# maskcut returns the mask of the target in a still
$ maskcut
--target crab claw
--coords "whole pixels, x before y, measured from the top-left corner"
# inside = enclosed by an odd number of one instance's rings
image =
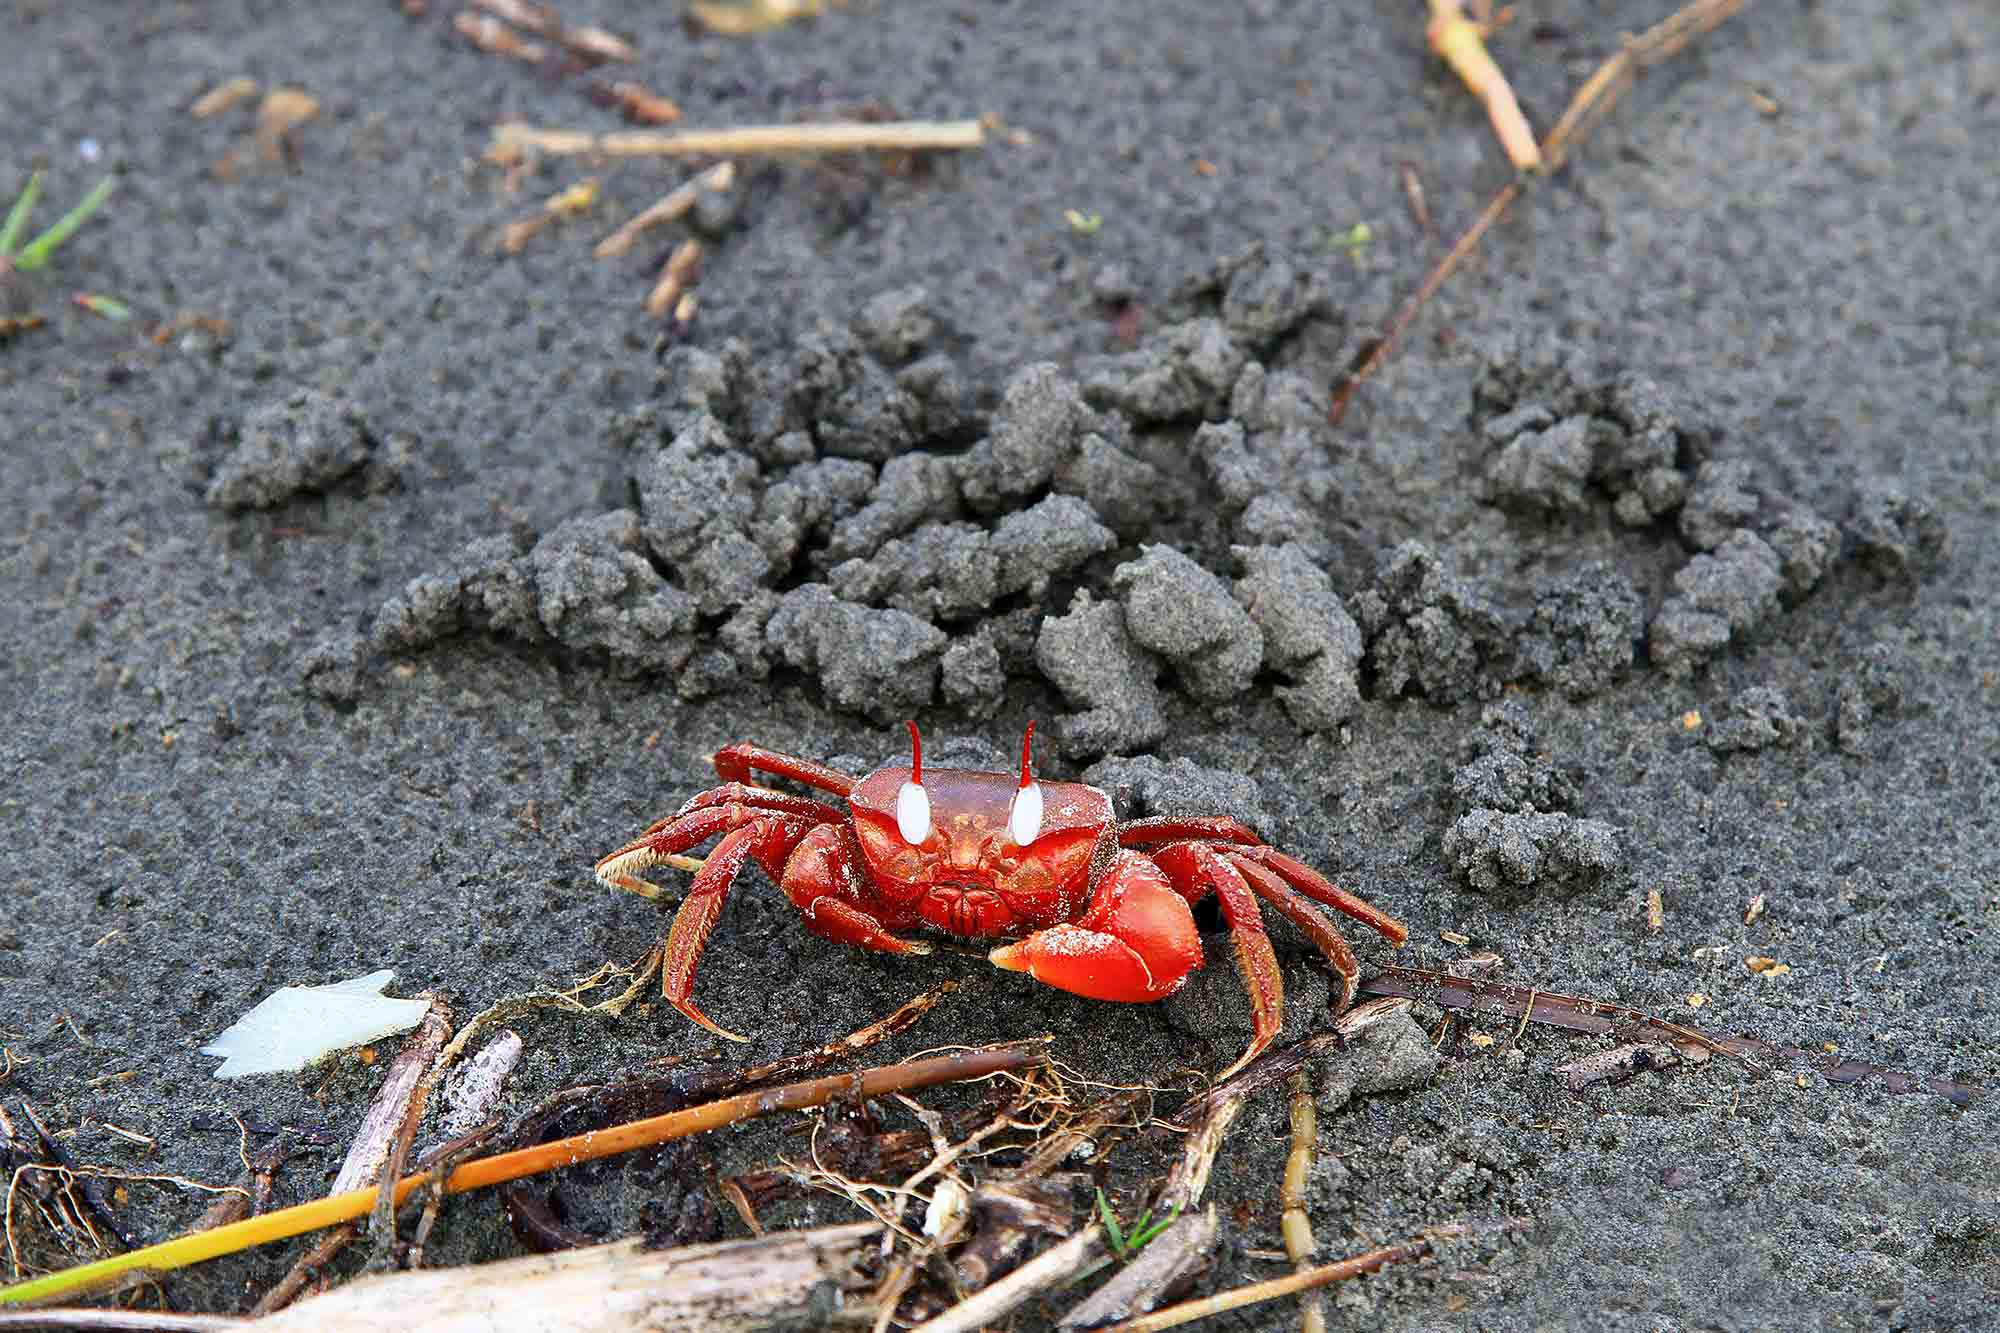
[[[1076,923],[1052,926],[990,952],[989,961],[1003,969],[1028,973],[1042,983],[1091,998],[1135,1002],[1155,1001],[1175,992],[1203,959],[1199,939],[1188,905],[1148,857],[1125,850],[1097,886],[1091,906]]]

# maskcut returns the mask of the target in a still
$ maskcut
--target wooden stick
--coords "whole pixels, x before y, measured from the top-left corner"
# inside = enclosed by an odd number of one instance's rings
[[[531,149],[555,155],[600,154],[611,156],[701,155],[729,156],[759,154],[977,148],[983,144],[985,130],[978,119],[943,122],[914,121],[882,123],[846,122],[669,131],[628,131],[597,135],[581,131],[543,129],[516,122],[502,123],[494,131],[494,149]]]
[[[130,1309],[65,1309],[40,1312],[0,1312],[0,1333],[15,1329],[37,1333],[230,1333],[255,1327],[250,1320],[238,1316],[160,1312]]]
[[[1047,1058],[1039,1051],[1007,1049],[973,1052],[817,1079],[752,1093],[469,1162],[453,1171],[443,1184],[443,1193],[453,1194],[684,1137],[755,1116],[820,1105],[844,1096],[864,1098],[947,1082],[972,1080],[1041,1063]],[[0,1305],[19,1305],[87,1291],[99,1282],[137,1268],[163,1271],[360,1217],[374,1207],[379,1191],[373,1187],[353,1190],[1,1288]],[[430,1176],[424,1173],[403,1177],[394,1188],[397,1206]]]

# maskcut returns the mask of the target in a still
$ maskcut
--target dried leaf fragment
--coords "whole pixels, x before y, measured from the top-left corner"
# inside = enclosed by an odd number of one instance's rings
[[[679,245],[666,262],[656,285],[648,297],[645,306],[647,313],[656,318],[663,317],[674,309],[697,271],[702,255],[702,247],[699,241],[690,238]]]
[[[665,124],[680,120],[682,113],[677,104],[667,97],[654,93],[638,83],[622,80],[597,86],[598,95],[605,101],[619,109],[629,121],[640,124]]]
[[[503,249],[510,254],[519,253],[533,236],[555,219],[577,216],[588,210],[596,201],[599,191],[599,179],[590,177],[563,190],[545,200],[539,212],[508,224],[503,233]]]
[[[213,117],[255,95],[259,86],[256,80],[248,76],[239,76],[214,87],[199,97],[189,106],[189,114],[195,118],[202,119]]]
[[[1745,965],[1752,973],[1769,978],[1783,975],[1791,971],[1789,966],[1767,956],[1752,955],[1744,959]]]
[[[256,137],[260,151],[266,160],[277,161],[285,157],[286,137],[292,129],[317,116],[321,107],[316,98],[296,88],[276,88],[266,96],[258,110]]]
[[[499,19],[490,15],[480,15],[463,11],[454,17],[454,29],[482,52],[506,56],[527,63],[540,63],[548,56],[548,48],[541,43],[525,39]]]

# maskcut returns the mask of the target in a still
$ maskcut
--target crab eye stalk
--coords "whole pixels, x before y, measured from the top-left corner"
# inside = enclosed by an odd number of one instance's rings
[[[1044,811],[1043,793],[1031,773],[1031,749],[1034,724],[1030,720],[1023,741],[1020,785],[1012,801],[1009,816],[1009,837],[1016,846],[1029,847],[1039,835]]]
[[[902,784],[897,795],[896,816],[899,833],[906,843],[913,846],[919,845],[929,838],[933,830],[930,801],[922,785],[921,744],[917,726],[913,720],[908,722],[913,752],[911,778]]]

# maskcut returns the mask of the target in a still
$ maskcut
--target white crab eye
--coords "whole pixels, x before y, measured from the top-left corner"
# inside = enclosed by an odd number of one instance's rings
[[[933,828],[930,803],[926,792],[919,783],[907,781],[899,788],[896,806],[897,827],[905,842],[913,846],[921,844],[929,838]]]
[[[1039,783],[1032,782],[1018,789],[1012,803],[1009,820],[1009,835],[1015,845],[1025,847],[1032,845],[1040,833],[1044,808],[1044,801]]]

